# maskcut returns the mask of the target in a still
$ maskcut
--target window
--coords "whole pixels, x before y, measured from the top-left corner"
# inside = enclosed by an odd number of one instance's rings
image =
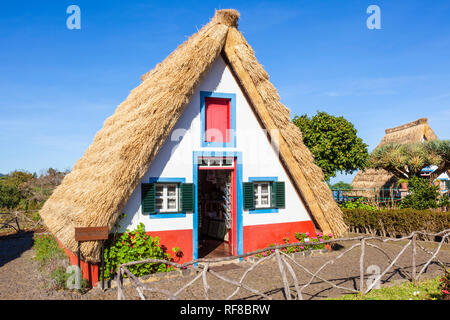
[[[206,142],[230,142],[230,99],[218,98],[211,98],[207,97],[205,100],[206,111],[205,118],[205,136]]]
[[[193,212],[195,204],[194,187],[194,183],[185,183],[185,178],[150,178],[150,183],[143,183],[141,186],[141,200],[142,212],[145,214],[150,214],[151,218],[166,217],[177,217],[187,212]]]
[[[156,184],[155,203],[157,212],[177,212],[179,207],[178,198],[179,200],[178,193],[178,184]]]
[[[271,206],[271,193],[270,188],[271,190],[271,186],[270,182],[255,182],[254,185],[254,195],[255,207],[256,209],[261,208],[270,208]]]
[[[201,133],[201,147],[236,147],[236,94],[232,93],[209,92],[201,91],[200,96]]]
[[[285,208],[285,183],[282,181],[277,181],[277,177],[250,177],[248,182],[243,182],[243,204],[244,210],[249,210],[249,213],[271,213],[278,212],[278,209]]]

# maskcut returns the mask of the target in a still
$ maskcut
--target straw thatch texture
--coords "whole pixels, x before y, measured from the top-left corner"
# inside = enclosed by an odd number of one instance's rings
[[[437,140],[437,136],[429,125],[427,118],[422,118],[417,120],[394,128],[386,129],[385,131],[385,135],[377,146],[377,148],[390,143],[396,143],[400,144],[409,143],[415,143],[427,140]],[[366,170],[358,172],[351,184],[354,189],[369,189],[371,190],[357,192],[352,190],[351,194],[355,196],[373,196],[376,189],[385,189],[389,188],[398,181],[394,175],[383,169],[366,169]]]
[[[198,86],[220,53],[227,55],[227,50],[223,50],[226,43],[235,40],[233,48],[226,60],[240,61],[242,68],[247,74],[242,73],[245,81],[237,80],[242,85],[253,89],[250,99],[253,106],[257,107],[257,113],[263,113],[267,128],[280,129],[282,145],[282,158],[288,170],[293,172],[295,183],[313,217],[324,232],[332,232],[339,236],[345,229],[340,210],[332,198],[330,190],[323,182],[323,175],[320,169],[314,165],[312,156],[308,149],[303,145],[299,129],[289,121],[289,112],[279,101],[279,97],[275,89],[268,80],[268,75],[257,61],[251,48],[236,28],[239,14],[236,10],[220,10],[208,24],[182,44],[163,61],[142,77],[143,82],[133,90],[124,102],[118,106],[114,114],[105,121],[104,126],[96,135],[93,142],[43,207],[40,213],[45,223],[52,233],[72,252],[76,252],[77,245],[74,239],[74,227],[101,226],[106,225],[111,228],[131,195],[149,168],[152,161],[163,145]],[[81,245],[82,258],[91,262],[99,262],[100,244],[95,242],[86,242]]]

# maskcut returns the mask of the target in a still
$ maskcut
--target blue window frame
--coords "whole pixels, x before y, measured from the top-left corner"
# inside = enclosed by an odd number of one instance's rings
[[[254,214],[271,213],[275,213],[279,212],[278,209],[279,208],[256,208],[252,210],[249,210],[249,214]],[[278,181],[278,178],[276,177],[249,177],[248,180],[250,182],[269,182]]]
[[[214,92],[200,91],[200,104],[201,126],[201,147],[225,147],[232,148],[236,147],[236,94]],[[216,98],[221,98],[230,99],[230,142],[207,142],[206,139],[205,129],[206,127],[206,108],[205,101],[207,97]]]
[[[171,218],[175,218],[186,217],[186,213],[184,212],[167,213],[163,212],[155,212],[157,213],[153,213],[149,214],[150,219],[158,219]],[[150,177],[149,182],[150,183],[175,183],[179,184],[181,183],[185,183],[186,178],[168,178],[154,177]]]

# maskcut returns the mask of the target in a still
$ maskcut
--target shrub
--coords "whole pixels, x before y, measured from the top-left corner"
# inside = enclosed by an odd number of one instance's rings
[[[167,250],[164,246],[160,246],[159,237],[153,237],[146,235],[143,223],[140,223],[135,230],[131,231],[128,230],[121,235],[116,235],[106,245],[104,254],[105,262],[105,279],[112,279],[117,272],[119,265],[130,262],[148,259],[156,259],[173,261],[171,255],[166,252]],[[168,272],[174,268],[164,263],[147,263],[134,265],[128,267],[131,273],[138,277],[149,274],[159,272]],[[179,248],[173,248],[175,255],[180,257],[180,252]]]
[[[433,208],[437,208],[444,205],[443,203],[440,203],[439,196],[439,186],[430,185],[428,179],[425,179],[416,177],[412,177],[409,181],[409,193],[402,201],[402,207],[409,208],[413,208],[419,210],[423,210]]]
[[[351,230],[349,231],[373,234],[392,237],[409,235],[414,231],[424,231],[428,233],[436,233],[444,230],[450,228],[450,214],[446,212],[437,212],[430,210],[419,210],[409,208],[405,209],[393,209],[377,210],[355,209],[342,209],[344,221]]]
[[[59,247],[57,242],[54,236],[50,234],[42,234],[34,236],[33,248],[35,251],[35,260],[42,266],[50,263],[54,260],[66,258],[64,251]]]
[[[345,201],[338,205],[342,208],[351,209],[357,209],[357,208],[369,210],[377,210],[377,207],[367,202],[364,198],[361,197],[353,200],[351,200]]]

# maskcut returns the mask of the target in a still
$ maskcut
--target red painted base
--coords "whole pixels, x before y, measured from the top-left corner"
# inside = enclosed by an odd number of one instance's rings
[[[180,264],[191,261],[193,256],[193,233],[192,229],[188,230],[182,230],[160,231],[146,232],[147,235],[153,236],[158,236],[160,239],[159,243],[166,248],[168,253],[173,257],[175,262]],[[183,255],[180,257],[175,256],[172,250],[173,247],[178,247]]]
[[[276,224],[260,225],[244,226],[243,233],[243,238],[244,252],[249,252],[264,248],[274,243],[282,244],[284,243],[283,239],[287,237],[290,242],[295,242],[295,232],[309,232],[312,236],[316,236],[316,230],[312,221],[301,221],[299,222],[282,223]]]

